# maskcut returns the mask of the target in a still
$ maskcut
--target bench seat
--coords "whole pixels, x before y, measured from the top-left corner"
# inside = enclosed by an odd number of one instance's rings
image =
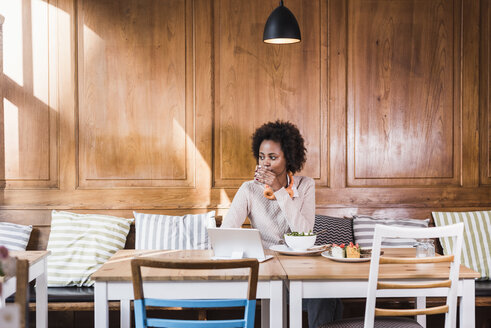
[[[75,303],[84,302],[94,302],[94,287],[48,287],[48,303],[57,302],[62,302],[66,303],[77,302]],[[32,285],[29,291],[29,298],[30,302],[36,302],[36,297],[35,290]],[[13,302],[14,294],[5,300],[8,302]]]
[[[491,280],[486,280],[488,281],[476,281],[475,286],[475,296],[478,297],[491,297]]]

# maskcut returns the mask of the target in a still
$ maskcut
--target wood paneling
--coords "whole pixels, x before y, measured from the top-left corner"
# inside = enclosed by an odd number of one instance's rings
[[[264,23],[276,4],[272,2],[260,1],[221,0],[215,2],[215,46],[214,50],[215,62],[215,120],[214,185],[218,187],[237,187],[242,182],[252,178],[256,159],[252,157],[250,137],[256,128],[266,122],[280,119],[295,122],[304,136],[308,150],[308,160],[302,174],[312,177],[322,185],[327,185],[328,156],[327,149],[327,95],[326,91],[327,75],[327,52],[325,36],[327,32],[327,7],[324,1],[288,1],[288,8],[295,13],[302,33],[302,43],[287,46],[266,44],[262,42]]]
[[[347,59],[346,34],[347,36],[346,13],[347,7],[345,1],[329,1],[328,16],[328,36],[329,34],[328,46],[329,50],[328,55],[328,87],[329,135],[330,173],[329,177],[330,187],[334,189],[346,188],[346,85],[346,69],[338,69],[336,68],[346,67]]]
[[[101,188],[155,186],[192,186],[194,182],[194,144],[195,140],[194,129],[195,116],[194,109],[193,1],[170,0],[110,1],[78,0],[78,60],[80,101],[78,110],[79,144],[79,183],[81,187],[97,187]]]
[[[0,4],[0,15],[6,19],[0,27],[0,91],[0,163],[0,185],[6,189],[44,188],[56,188],[58,183],[58,143],[57,139],[58,129],[58,119],[57,88],[52,86],[57,86],[57,65],[56,38],[50,39],[49,35],[56,26],[53,16],[55,13],[50,5],[56,1],[29,1],[13,0]]]
[[[131,217],[132,210],[182,214],[216,210],[219,216],[225,215],[240,183],[250,178],[255,163],[250,151],[250,137],[255,128],[269,120],[282,119],[296,123],[307,141],[308,161],[302,174],[316,178],[316,212],[333,215],[372,214],[377,216],[426,218],[434,210],[474,210],[491,208],[490,0],[328,0],[290,0],[285,3],[297,17],[302,33],[302,43],[285,46],[262,43],[264,23],[277,1],[193,0],[16,0],[0,2],[0,12],[5,18],[0,54],[0,105],[2,109],[0,138],[19,136],[19,147],[2,141],[0,149],[0,179],[7,177],[0,194],[0,220],[35,225],[31,248],[46,246],[51,209],[106,213]],[[5,102],[18,106],[22,124],[5,135]],[[20,29],[6,28],[13,21],[21,25],[21,42],[11,44]],[[21,163],[15,173],[11,164],[17,153]],[[18,6],[21,14],[5,12]]]
[[[460,184],[461,126],[460,85],[459,71],[460,63],[460,36],[461,26],[460,15],[460,1],[412,0],[379,1],[375,0],[349,0],[348,5],[348,112],[348,184],[352,186],[437,185],[456,185]]]
[[[466,187],[475,187],[479,186],[479,86],[479,41],[479,36],[480,22],[474,18],[479,16],[479,1],[474,1],[466,4],[462,7],[462,14],[464,26],[462,33],[462,64],[461,70],[462,82],[462,100],[461,98],[462,110],[461,116],[462,122],[462,155],[462,185]]]
[[[480,172],[481,184],[486,185],[491,185],[491,40],[491,1],[487,0],[482,0],[480,13],[482,25],[480,31],[480,40],[481,50],[480,63],[481,67],[480,71],[481,75],[480,92],[480,112],[481,116],[480,123],[481,134],[480,132],[481,141]]]

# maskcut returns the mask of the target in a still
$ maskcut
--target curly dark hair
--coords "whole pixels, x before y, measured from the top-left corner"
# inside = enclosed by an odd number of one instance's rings
[[[260,145],[265,140],[271,140],[280,143],[286,162],[286,169],[294,174],[302,169],[306,160],[306,149],[304,145],[304,140],[297,127],[291,123],[278,120],[275,122],[269,122],[264,124],[255,131],[252,136],[252,149],[253,155],[258,163]]]

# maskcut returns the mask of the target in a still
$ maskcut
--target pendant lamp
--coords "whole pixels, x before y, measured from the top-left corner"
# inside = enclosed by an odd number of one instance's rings
[[[301,36],[298,23],[294,15],[288,8],[283,5],[283,0],[281,0],[279,6],[272,12],[268,18],[264,29],[263,40],[265,43],[278,44],[287,44],[296,43],[301,41]]]

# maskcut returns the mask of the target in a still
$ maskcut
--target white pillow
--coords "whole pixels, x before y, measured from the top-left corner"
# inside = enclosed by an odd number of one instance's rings
[[[31,225],[28,226],[10,223],[4,222],[0,222],[0,245],[4,246],[8,249],[14,251],[25,251],[29,240],[32,229]]]
[[[124,247],[132,219],[128,219],[98,214],[80,214],[53,210],[52,215],[51,229],[47,249],[52,252],[48,257],[48,286],[91,286],[95,283],[89,277],[115,253]]]
[[[134,212],[136,237],[135,246],[136,250],[151,249],[155,250],[166,249],[211,249],[208,237],[207,227],[216,227],[215,215],[215,211],[202,214],[189,214],[182,216],[171,216],[155,214],[147,214]]]
[[[355,215],[353,218],[353,229],[355,242],[359,244],[361,248],[372,247],[375,225],[378,224],[403,227],[426,228],[429,223],[429,219],[420,220],[418,219],[410,219],[404,218],[400,219],[380,218],[376,218],[369,216],[361,216]],[[382,242],[382,247],[412,247],[416,244],[416,240],[408,238],[409,239],[395,238],[396,239],[385,238]]]

